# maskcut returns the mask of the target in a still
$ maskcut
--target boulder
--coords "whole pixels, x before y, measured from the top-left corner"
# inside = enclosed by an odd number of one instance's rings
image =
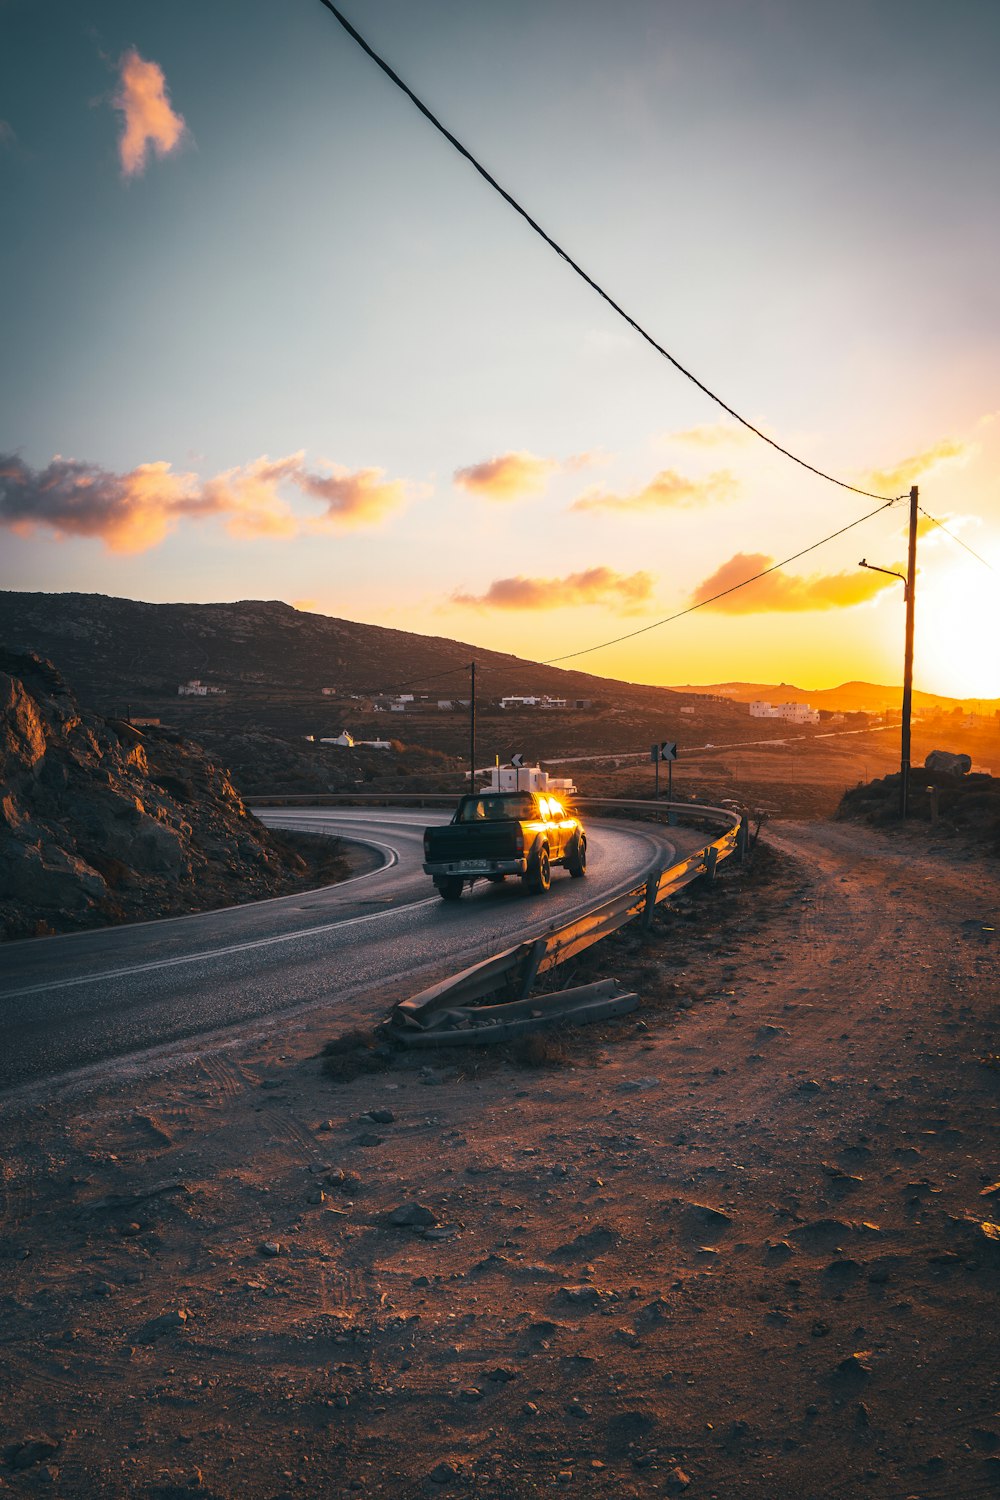
[[[934,750],[927,755],[924,764],[925,769],[937,776],[956,780],[966,775],[971,771],[972,761],[969,755],[962,753],[955,753],[942,750]]]

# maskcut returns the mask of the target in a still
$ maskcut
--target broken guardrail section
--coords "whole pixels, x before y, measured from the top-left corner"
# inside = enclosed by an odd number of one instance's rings
[[[577,805],[602,806],[623,811],[680,815],[725,824],[725,831],[711,843],[677,863],[664,868],[630,890],[608,900],[561,926],[554,926],[541,936],[517,945],[444,980],[395,1006],[388,1022],[394,1039],[407,1047],[490,1044],[564,1023],[580,1024],[626,1013],[638,1006],[638,997],[610,980],[534,997],[530,994],[539,975],[554,968],[640,916],[648,927],[657,904],[702,875],[713,879],[718,862],[736,853],[742,861],[747,851],[747,821],[739,812],[695,804],[580,798]],[[483,1004],[488,997],[497,997],[492,1004]]]

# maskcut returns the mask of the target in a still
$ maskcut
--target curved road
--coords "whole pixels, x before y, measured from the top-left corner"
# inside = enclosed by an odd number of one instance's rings
[[[587,881],[573,881],[560,869],[547,896],[532,896],[513,880],[498,886],[479,881],[458,903],[442,903],[422,871],[422,829],[449,816],[429,810],[261,809],[261,819],[275,826],[321,831],[376,845],[385,860],[383,867],[339,885],[205,914],[15,943],[4,948],[0,981],[0,1030],[6,1042],[0,1059],[0,1089],[5,1090],[311,1005],[343,1003],[353,997],[413,993],[438,978],[539,933],[605,898],[630,888],[657,867],[704,844],[704,834],[677,828],[662,832],[654,825],[588,822],[591,858]]]

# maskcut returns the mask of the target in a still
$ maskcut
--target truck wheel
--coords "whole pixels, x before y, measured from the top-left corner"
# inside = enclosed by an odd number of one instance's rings
[[[586,876],[587,856],[586,839],[581,838],[575,844],[571,852],[567,854],[565,864],[572,878],[578,879]]]
[[[457,901],[461,898],[464,886],[464,880],[460,877],[442,877],[434,882],[441,897],[446,901]]]
[[[525,877],[529,889],[536,893],[544,893],[550,889],[551,881],[551,870],[549,852],[547,848],[543,846],[532,869]]]

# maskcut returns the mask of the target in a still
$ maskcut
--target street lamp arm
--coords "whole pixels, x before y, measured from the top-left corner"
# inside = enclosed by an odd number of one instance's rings
[[[895,577],[904,583],[904,602],[908,597],[908,583],[906,575],[902,574],[895,570],[886,569],[879,566],[870,564],[864,559],[859,562],[858,566],[871,571],[877,571],[887,576]]]

